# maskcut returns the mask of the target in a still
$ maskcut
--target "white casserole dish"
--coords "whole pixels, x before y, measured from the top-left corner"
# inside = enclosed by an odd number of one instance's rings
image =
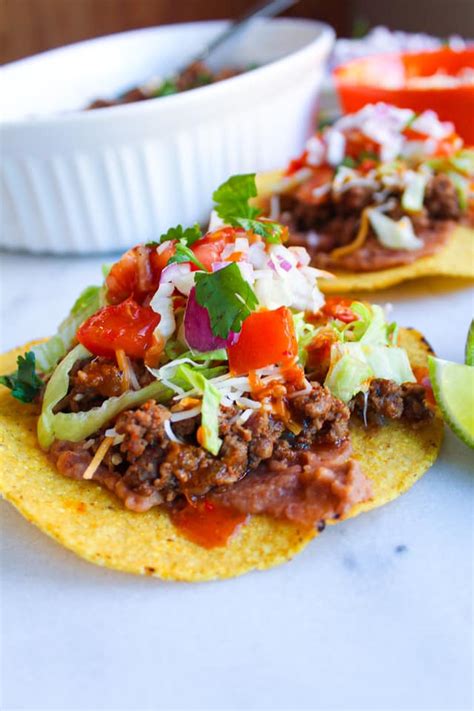
[[[212,191],[231,174],[279,168],[300,151],[311,129],[325,63],[335,36],[330,26],[303,19],[257,20],[215,59],[222,65],[258,63],[262,67],[222,82],[168,97],[87,112],[80,111],[93,98],[114,96],[156,74],[167,76],[185,63],[213,36],[225,27],[225,21],[192,23],[139,30],[72,45],[3,67],[0,88],[3,102],[0,198],[3,209],[1,245],[9,249],[56,253],[85,253],[115,251],[155,238],[172,225],[206,221],[210,209]]]

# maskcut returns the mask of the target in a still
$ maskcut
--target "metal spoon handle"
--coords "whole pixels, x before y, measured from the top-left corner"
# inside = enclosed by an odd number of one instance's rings
[[[223,32],[218,35],[203,49],[201,53],[192,60],[188,65],[197,62],[205,61],[214,50],[223,43],[242,29],[247,22],[258,17],[273,17],[299,2],[299,0],[271,0],[270,2],[266,1],[260,2],[236,20]]]

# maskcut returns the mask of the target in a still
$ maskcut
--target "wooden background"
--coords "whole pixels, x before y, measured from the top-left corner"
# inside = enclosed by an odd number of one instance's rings
[[[0,0],[0,62],[3,63],[58,46],[88,38],[135,28],[174,22],[231,17],[254,4],[254,0],[123,0]],[[394,29],[405,29],[411,31],[428,31],[441,36],[451,33],[459,33],[474,39],[474,0],[303,0],[286,14],[320,19],[332,25],[340,35],[351,36],[354,24],[361,20],[370,25],[384,22]]]

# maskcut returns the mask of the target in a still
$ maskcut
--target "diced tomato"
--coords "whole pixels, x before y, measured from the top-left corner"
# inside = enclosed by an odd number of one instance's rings
[[[295,173],[299,170],[305,167],[308,153],[305,150],[300,157],[291,160],[286,171],[285,175],[289,176]]]
[[[123,350],[125,354],[133,358],[143,358],[146,351],[153,343],[153,332],[160,320],[160,316],[149,307],[140,306],[131,298],[117,305],[105,306],[83,323],[77,331],[77,337],[80,343],[96,356],[113,357],[117,350]]]
[[[354,159],[354,160],[358,160],[363,153],[373,153],[379,156],[379,144],[366,136],[358,129],[351,129],[345,134],[346,140],[345,155]]]
[[[430,405],[435,406],[435,399],[430,378],[429,375],[429,371],[428,367],[422,366],[414,366],[413,369],[413,373],[416,379],[417,383],[421,385],[425,388],[426,396],[426,400]]]
[[[221,255],[226,245],[235,241],[237,229],[230,227],[223,228],[207,234],[202,238],[194,243],[191,248],[196,257],[208,271],[212,271],[212,265],[216,262],[221,261]],[[191,269],[199,269],[194,264]]]
[[[170,258],[174,256],[176,249],[175,242],[170,240],[166,243],[166,247],[160,247],[159,252],[157,249],[153,249],[150,254],[150,260],[152,267],[153,273],[159,276],[163,270],[167,265]]]
[[[326,201],[329,195],[329,191],[314,194],[314,191],[328,184],[332,181],[334,174],[334,169],[327,165],[323,165],[314,169],[312,177],[303,183],[298,189],[295,196],[302,202],[309,204],[320,204]]]
[[[162,270],[174,252],[174,243],[170,242],[169,246],[162,253],[158,254],[155,247],[139,245],[129,250],[112,267],[106,279],[107,293],[107,298],[110,303],[117,304],[131,296],[138,303],[142,303],[146,296],[158,288],[160,275]]]
[[[314,373],[318,380],[324,380],[329,368],[332,344],[336,342],[337,336],[329,327],[318,332],[310,344],[307,349],[307,368]]]
[[[449,157],[462,147],[462,140],[455,132],[445,138],[436,141],[436,148],[434,155],[438,157]],[[403,133],[406,138],[411,141],[425,141],[431,138],[425,134],[419,132],[410,127],[406,128]]]
[[[374,169],[377,167],[377,163],[374,159],[366,158],[362,160],[357,169],[364,174]]]
[[[242,330],[237,343],[228,347],[229,365],[232,372],[238,375],[273,364],[288,365],[297,355],[298,349],[292,314],[287,307],[280,307],[279,309],[252,313],[243,323]]]
[[[336,296],[334,297],[327,297],[324,305],[321,309],[321,312],[327,317],[339,320],[345,323],[350,323],[359,319],[357,315],[352,311],[350,307],[353,302],[353,299]]]

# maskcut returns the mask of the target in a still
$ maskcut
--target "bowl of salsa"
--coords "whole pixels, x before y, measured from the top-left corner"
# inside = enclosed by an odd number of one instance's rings
[[[381,54],[352,60],[336,68],[333,73],[335,83],[343,112],[354,113],[368,103],[383,102],[420,112],[430,109],[436,112],[441,119],[454,122],[459,133],[467,144],[474,144],[474,45],[458,51],[447,47],[435,50],[416,52]]]

